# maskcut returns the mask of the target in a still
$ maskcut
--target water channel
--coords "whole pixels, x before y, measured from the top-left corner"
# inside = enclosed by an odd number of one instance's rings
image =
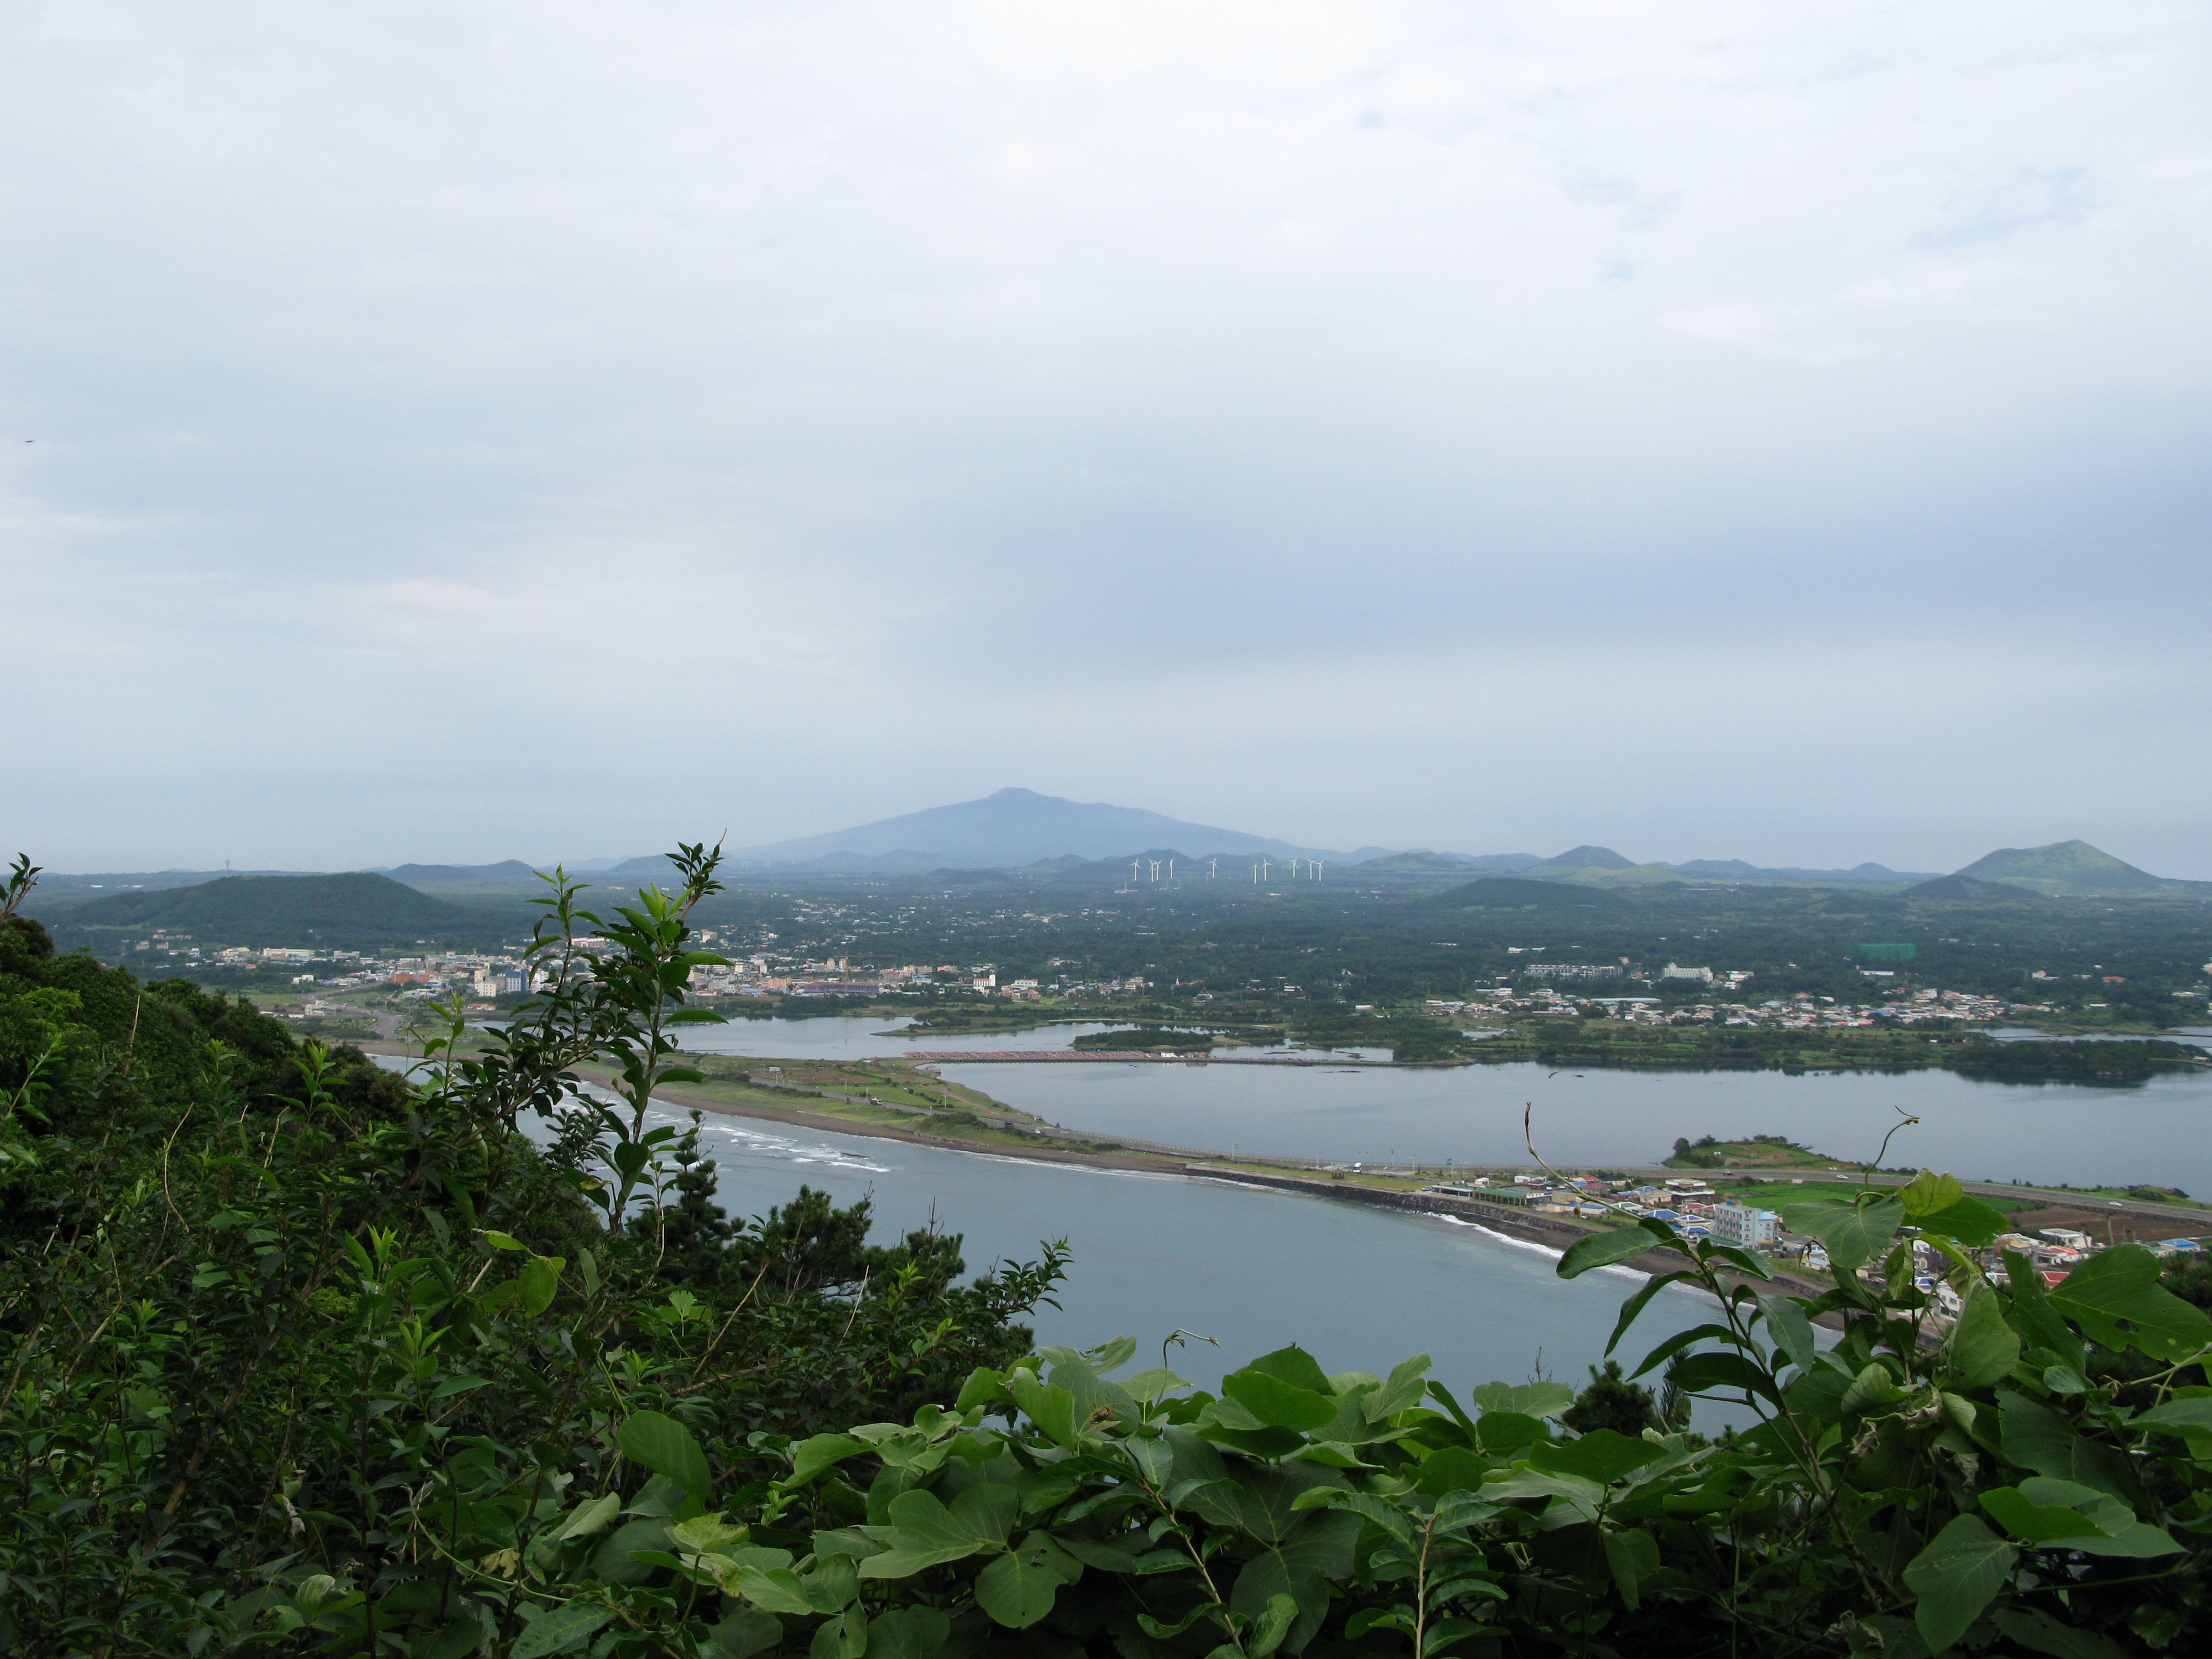
[[[846,1202],[872,1195],[879,1241],[931,1222],[963,1235],[971,1273],[1064,1237],[1074,1253],[1069,1282],[1034,1321],[1040,1341],[1086,1345],[1127,1333],[1152,1350],[1179,1328],[1218,1339],[1175,1360],[1183,1375],[1211,1385],[1225,1369],[1291,1340],[1309,1347],[1328,1370],[1382,1370],[1416,1351],[1433,1355],[1437,1376],[1456,1391],[1491,1378],[1582,1380],[1638,1275],[1610,1269],[1562,1282],[1550,1253],[1462,1222],[1189,1177],[1075,1168],[708,1115],[704,1133],[726,1208],[756,1216],[809,1183]],[[1887,1162],[1921,1162],[1971,1176],[2105,1182],[2148,1180],[2212,1193],[2212,1079],[2193,1073],[2129,1088],[1976,1084],[1947,1073],[1787,1075],[1775,1073],[1555,1073],[1522,1064],[1413,1071],[1344,1067],[990,1063],[946,1066],[947,1075],[1072,1129],[1292,1157],[1521,1163],[1522,1103],[1534,1102],[1540,1148],[1553,1159],[1585,1165],[1654,1163],[1678,1135],[1783,1133],[1842,1157],[1870,1156],[1900,1106],[1923,1121],[1898,1137]],[[740,1022],[686,1031],[690,1049],[772,1058],[853,1060],[906,1054],[922,1045],[884,1033],[885,1021],[842,1018]],[[1673,1291],[1657,1298],[1624,1349],[1635,1355],[1709,1314],[1698,1297]],[[1061,1048],[1087,1026],[1062,1026],[988,1037],[928,1039],[927,1048]]]
[[[1428,1069],[1101,1063],[952,1065],[943,1074],[1065,1127],[1097,1134],[1303,1159],[1527,1164],[1522,1109],[1532,1106],[1539,1149],[1548,1160],[1586,1167],[1655,1164],[1680,1137],[1780,1134],[1844,1159],[1871,1158],[1902,1111],[1922,1120],[1895,1137],[1886,1164],[1921,1164],[1972,1179],[2098,1185],[2148,1182],[2212,1197],[2212,1072],[2166,1073],[2128,1086],[1984,1082],[1943,1071],[1787,1073],[1754,1071],[1559,1071],[1520,1063]],[[796,1058],[860,1059],[930,1050],[1059,1048],[1099,1025],[1063,1025],[1000,1036],[905,1039],[883,1021],[839,1017],[810,1020],[738,1021],[686,1034],[687,1044],[702,1051]]]

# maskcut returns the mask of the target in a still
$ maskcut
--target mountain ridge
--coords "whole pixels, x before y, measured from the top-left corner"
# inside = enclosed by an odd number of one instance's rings
[[[275,946],[308,945],[337,936],[350,940],[401,943],[427,933],[446,935],[513,927],[507,919],[448,902],[379,873],[357,872],[331,874],[238,875],[176,887],[114,894],[52,912],[51,920],[71,932],[191,929],[194,935]]]
[[[933,866],[1015,868],[1073,854],[1095,861],[1127,855],[1130,848],[1182,844],[1206,846],[1213,853],[1352,860],[1383,854],[1389,849],[1370,847],[1347,853],[1293,843],[1274,837],[1181,820],[1142,809],[1075,801],[1010,787],[983,798],[908,813],[828,833],[732,849],[737,865],[757,860],[767,868],[801,868],[835,857],[870,862],[880,869],[887,860],[927,858]]]

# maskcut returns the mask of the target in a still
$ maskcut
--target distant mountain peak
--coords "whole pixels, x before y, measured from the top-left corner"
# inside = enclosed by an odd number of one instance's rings
[[[1974,880],[2005,884],[2054,896],[2140,894],[2170,890],[2172,884],[2077,838],[2038,848],[1999,849],[1954,872]]]
[[[1548,871],[1568,872],[1590,869],[1610,870],[1626,870],[1636,867],[1634,862],[1613,849],[1585,843],[1545,861],[1541,866],[1531,867]]]
[[[1191,823],[1141,809],[1073,800],[1010,786],[980,799],[919,811],[823,835],[735,849],[737,868],[756,860],[769,867],[1018,867],[1073,854],[1091,861],[1129,855],[1131,847],[1204,846],[1211,852],[1339,859],[1344,854],[1243,831]]]

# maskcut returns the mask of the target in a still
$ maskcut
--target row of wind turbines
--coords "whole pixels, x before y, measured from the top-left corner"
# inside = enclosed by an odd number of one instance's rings
[[[1148,865],[1150,883],[1167,882],[1172,884],[1176,878],[1176,859],[1172,856],[1165,860],[1133,858],[1131,881],[1133,885],[1140,880],[1140,871]],[[1289,879],[1322,881],[1324,860],[1294,857],[1288,861]],[[1276,863],[1262,854],[1249,867],[1253,884],[1271,884]],[[1218,878],[1219,857],[1208,859],[1206,878],[1209,882]]]

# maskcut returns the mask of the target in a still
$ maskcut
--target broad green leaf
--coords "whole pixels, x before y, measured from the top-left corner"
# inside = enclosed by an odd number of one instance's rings
[[[1394,1368],[1389,1376],[1362,1404],[1363,1414],[1370,1423],[1382,1423],[1419,1404],[1426,1391],[1427,1374],[1433,1361],[1425,1353],[1412,1357]]]
[[[810,1602],[816,1611],[825,1614],[836,1613],[853,1601],[858,1592],[858,1575],[854,1558],[836,1554],[817,1563],[812,1571],[799,1575],[801,1585]]]
[[[1661,1242],[1639,1227],[1622,1227],[1591,1233],[1576,1240],[1562,1255],[1554,1269],[1558,1277],[1571,1279],[1584,1273],[1661,1246]]]
[[[483,1643],[483,1626],[472,1613],[428,1635],[410,1635],[408,1659],[465,1659],[479,1651]],[[191,1651],[187,1638],[187,1652]]]
[[[1176,1389],[1189,1387],[1189,1383],[1170,1370],[1156,1366],[1120,1379],[1121,1386],[1135,1400],[1146,1404],[1156,1402]]]
[[[1451,1446],[1432,1455],[1409,1471],[1418,1490],[1431,1497],[1441,1498],[1448,1493],[1479,1487],[1492,1467],[1491,1462],[1478,1453]],[[1522,1421],[1533,1423],[1535,1419],[1518,1419]]]
[[[1289,1595],[1279,1593],[1272,1596],[1245,1636],[1245,1652],[1257,1659],[1265,1659],[1278,1650],[1290,1633],[1299,1615],[1298,1603]]]
[[[1297,1389],[1326,1395],[1334,1392],[1327,1376],[1310,1354],[1294,1344],[1275,1351],[1249,1363],[1243,1370],[1267,1375]]]
[[[1102,1376],[1108,1376],[1134,1356],[1138,1347],[1137,1338],[1123,1334],[1085,1352],[1083,1358],[1093,1370]]]
[[[1608,1531],[1603,1534],[1604,1547],[1608,1566],[1625,1604],[1632,1610],[1640,1607],[1640,1587],[1661,1565],[1657,1540],[1650,1534],[1639,1529],[1622,1532]]]
[[[782,1634],[781,1621],[773,1615],[740,1604],[709,1632],[709,1647],[716,1659],[747,1659],[780,1645]]]
[[[1431,1659],[1461,1641],[1486,1634],[1489,1627],[1464,1618],[1449,1617],[1429,1623],[1423,1638],[1422,1659]]]
[[[2162,1530],[2138,1521],[2128,1505],[2104,1492],[2062,1478],[2036,1477],[2021,1482],[2017,1501],[2007,1504],[2021,1518],[2047,1529],[2069,1525],[2065,1517],[2071,1516],[2074,1532],[2050,1532],[2047,1540],[2058,1547],[2084,1553],[2135,1559],[2149,1559],[2179,1553],[2181,1547]],[[2024,1537],[2036,1536],[2021,1527],[2012,1528]],[[2011,1516],[1999,1516],[2010,1527]]]
[[[646,1468],[669,1479],[696,1501],[705,1504],[711,1496],[711,1474],[703,1452],[689,1427],[662,1413],[649,1411],[635,1413],[624,1421],[617,1433],[617,1444],[623,1455]]]
[[[2051,1306],[2081,1326],[2093,1339],[2112,1347],[2133,1346],[2168,1360],[2185,1359],[2212,1345],[2212,1318],[2160,1285],[2162,1266],[2158,1257],[2138,1244],[2115,1247],[2083,1262],[2049,1292]]]
[[[1716,1243],[1705,1239],[1698,1246],[1701,1256],[1710,1261],[1717,1261],[1732,1266],[1749,1278],[1763,1282],[1771,1282],[1775,1276],[1771,1264],[1760,1256],[1735,1246]]]
[[[1293,1385],[1266,1373],[1249,1369],[1225,1376],[1221,1385],[1224,1395],[1242,1406],[1262,1424],[1302,1432],[1310,1431],[1330,1423],[1337,1415],[1338,1403],[1333,1396]]]
[[[906,1491],[890,1500],[887,1511],[893,1534],[889,1549],[859,1564],[859,1575],[866,1579],[906,1577],[927,1567],[1003,1547],[1018,1515],[1019,1500],[1012,1486],[1001,1483],[983,1483],[957,1493],[949,1508],[930,1491]]]
[[[1669,1372],[1669,1380],[1685,1393],[1694,1394],[1717,1388],[1734,1388],[1777,1401],[1780,1396],[1769,1371],[1738,1353],[1723,1352],[1695,1353],[1686,1356]]]
[[[858,1659],[866,1650],[868,1637],[866,1615],[864,1608],[854,1605],[841,1617],[827,1620],[817,1628],[808,1650],[809,1659]]]
[[[431,1399],[434,1401],[490,1384],[491,1379],[474,1376],[462,1376],[450,1378],[432,1392]]]
[[[1674,1334],[1649,1352],[1630,1376],[1636,1377],[1643,1376],[1684,1350],[1703,1341],[1716,1340],[1733,1346],[1737,1340],[1735,1331],[1728,1326],[1716,1323],[1706,1323]]]
[[[550,1534],[556,1541],[565,1541],[592,1536],[611,1524],[620,1511],[620,1499],[617,1494],[609,1493],[580,1505]]]
[[[2054,1659],[2130,1659],[2128,1652],[2110,1638],[2096,1632],[2073,1629],[2043,1611],[2014,1607],[1998,1609],[1991,1617],[2000,1630],[2019,1645],[2037,1653],[2052,1656]]]
[[[1915,1625],[1931,1651],[1939,1653],[1956,1641],[1997,1595],[2019,1553],[1974,1516],[1954,1516],[1905,1568],[1903,1577],[1917,1598],[1914,1612]]]
[[[1905,1391],[1887,1368],[1877,1361],[1869,1362],[1851,1382],[1840,1400],[1839,1414],[1848,1416],[1877,1413],[1903,1399]]]
[[[1120,1542],[1106,1542],[1064,1530],[1053,1534],[1062,1547],[1086,1566],[1123,1574],[1136,1572],[1147,1540],[1141,1533],[1126,1534]]]
[[[563,1258],[533,1255],[517,1275],[516,1304],[526,1316],[535,1318],[544,1313],[556,1295],[565,1261]]]
[[[1091,1365],[1078,1358],[1055,1364],[1050,1376],[1051,1385],[1066,1389],[1073,1401],[1073,1417],[1076,1423],[1088,1425],[1098,1420],[1102,1412],[1127,1423],[1141,1418],[1141,1408],[1122,1386],[1101,1377]]]
[[[1832,1267],[1845,1273],[1855,1271],[1883,1249],[1905,1219],[1904,1202],[1893,1194],[1860,1202],[1850,1199],[1822,1198],[1783,1206],[1781,1212],[1785,1225],[1792,1231],[1818,1239],[1826,1246]]]
[[[988,1367],[980,1367],[972,1370],[963,1384],[954,1407],[955,1411],[963,1414],[976,1408],[988,1406],[1003,1392],[1006,1374]]]
[[[1799,1300],[1780,1295],[1762,1292],[1754,1298],[1765,1321],[1769,1337],[1800,1372],[1810,1372],[1819,1351],[1810,1321]]]
[[[1523,1464],[1503,1479],[1486,1481],[1482,1490],[1483,1498],[1498,1503],[1528,1498],[1544,1498],[1564,1502],[1584,1521],[1596,1522],[1606,1500],[1605,1487],[1578,1475],[1539,1470]]]
[[[547,1610],[526,1626],[508,1650],[512,1659],[537,1659],[568,1651],[582,1645],[588,1638],[615,1617],[612,1608],[573,1603]]]
[[[949,1617],[934,1607],[908,1607],[879,1613],[869,1621],[866,1652],[869,1659],[933,1659],[950,1637]]]
[[[491,1230],[481,1230],[479,1236],[495,1248],[502,1250],[526,1252],[527,1247],[508,1234]]]
[[[1530,1467],[1547,1472],[1576,1475],[1601,1486],[1611,1486],[1664,1455],[1664,1448],[1644,1440],[1626,1437],[1609,1428],[1599,1428],[1571,1441],[1542,1443],[1531,1448],[1527,1460]]]
[[[1331,1508],[1357,1515],[1382,1530],[1402,1549],[1411,1553],[1415,1550],[1415,1517],[1386,1499],[1370,1494],[1337,1488],[1315,1488],[1301,1495],[1292,1506],[1297,1509]]]
[[[1077,1582],[1084,1570],[1081,1565],[1044,1533],[1032,1533],[1012,1549],[993,1560],[977,1577],[974,1587],[977,1603],[997,1625],[1018,1629],[1030,1627],[1051,1612],[1059,1588]]]
[[[1963,1183],[1951,1174],[1938,1175],[1923,1168],[1911,1182],[1897,1192],[1908,1217],[1915,1219],[1943,1210],[1966,1195]]]
[[[1970,1247],[1985,1246],[2012,1225],[2006,1213],[1977,1197],[1966,1196],[1941,1211],[1914,1218],[1915,1223],[1924,1233],[1942,1237]]]
[[[629,1520],[607,1534],[592,1554],[587,1571],[588,1577],[609,1583],[629,1584],[640,1583],[651,1575],[652,1567],[634,1559],[636,1553],[662,1550],[670,1541],[668,1522],[661,1518],[648,1517]]]
[[[1080,1438],[1080,1425],[1077,1417],[1073,1396],[1066,1390],[1040,1382],[1032,1373],[1018,1370],[1008,1376],[1004,1387],[1034,1425],[1058,1445],[1073,1450]]]
[[[1477,1442],[1483,1452],[1493,1456],[1551,1439],[1551,1431],[1542,1419],[1519,1412],[1488,1411],[1478,1420]]]
[[[837,1553],[851,1556],[857,1561],[882,1553],[885,1545],[868,1536],[861,1528],[848,1527],[816,1531],[812,1535],[812,1551],[818,1558]]]
[[[2127,1425],[2131,1428],[2147,1428],[2175,1434],[2212,1434],[2212,1397],[2172,1399],[2137,1416]]]
[[[1943,1344],[1943,1356],[1957,1384],[1970,1388],[1988,1387],[2008,1375],[2019,1360],[2022,1348],[2019,1336],[2007,1322],[1997,1293],[1978,1278],[1969,1288],[1959,1317]]]
[[[1998,1394],[2001,1443],[2005,1458],[2013,1464],[2049,1477],[2077,1482],[2127,1502],[2132,1483],[2112,1449],[2079,1436],[2062,1415],[2015,1389]]]
[[[798,1575],[788,1568],[768,1569],[742,1565],[735,1585],[724,1587],[770,1613],[811,1617],[817,1611]]]
[[[1470,1393],[1470,1400],[1481,1412],[1505,1411],[1538,1418],[1555,1416],[1571,1408],[1577,1395],[1570,1385],[1553,1380],[1516,1385],[1496,1382],[1480,1385]]]
[[[1286,1644],[1293,1652],[1304,1646],[1329,1607],[1328,1581],[1346,1577],[1352,1571],[1354,1551],[1362,1522],[1358,1516],[1333,1510],[1304,1514],[1291,1529],[1243,1565],[1231,1593],[1230,1606],[1235,1612],[1257,1621],[1277,1595],[1288,1595],[1297,1604],[1300,1616]]]
[[[1497,1512],[1497,1505],[1487,1498],[1472,1491],[1456,1491],[1446,1494],[1437,1504],[1433,1514],[1434,1529],[1439,1533],[1448,1533],[1479,1522]]]
[[[709,1515],[696,1517],[672,1525],[669,1536],[685,1549],[702,1552],[722,1549],[728,1545],[743,1543],[750,1535],[750,1527],[741,1523],[734,1523],[720,1516]]]
[[[793,1468],[781,1484],[790,1488],[804,1486],[824,1470],[852,1456],[872,1450],[868,1443],[845,1434],[817,1434],[790,1449]]]
[[[2100,1515],[2095,1519],[2076,1508],[2045,1497],[2040,1503],[2017,1487],[1994,1488],[1979,1494],[1981,1507],[2010,1534],[2034,1546],[2063,1540],[2112,1536],[2134,1517],[2109,1497],[2069,1482],[2051,1481],[2045,1484],[2069,1487],[2121,1512],[2117,1525]]]
[[[2085,1344],[2051,1304],[2045,1283],[2027,1256],[2017,1251],[2007,1250],[2002,1257],[2012,1291],[2012,1321],[2021,1332],[2028,1347],[2048,1349],[2076,1374],[2086,1375],[2088,1367]]]

